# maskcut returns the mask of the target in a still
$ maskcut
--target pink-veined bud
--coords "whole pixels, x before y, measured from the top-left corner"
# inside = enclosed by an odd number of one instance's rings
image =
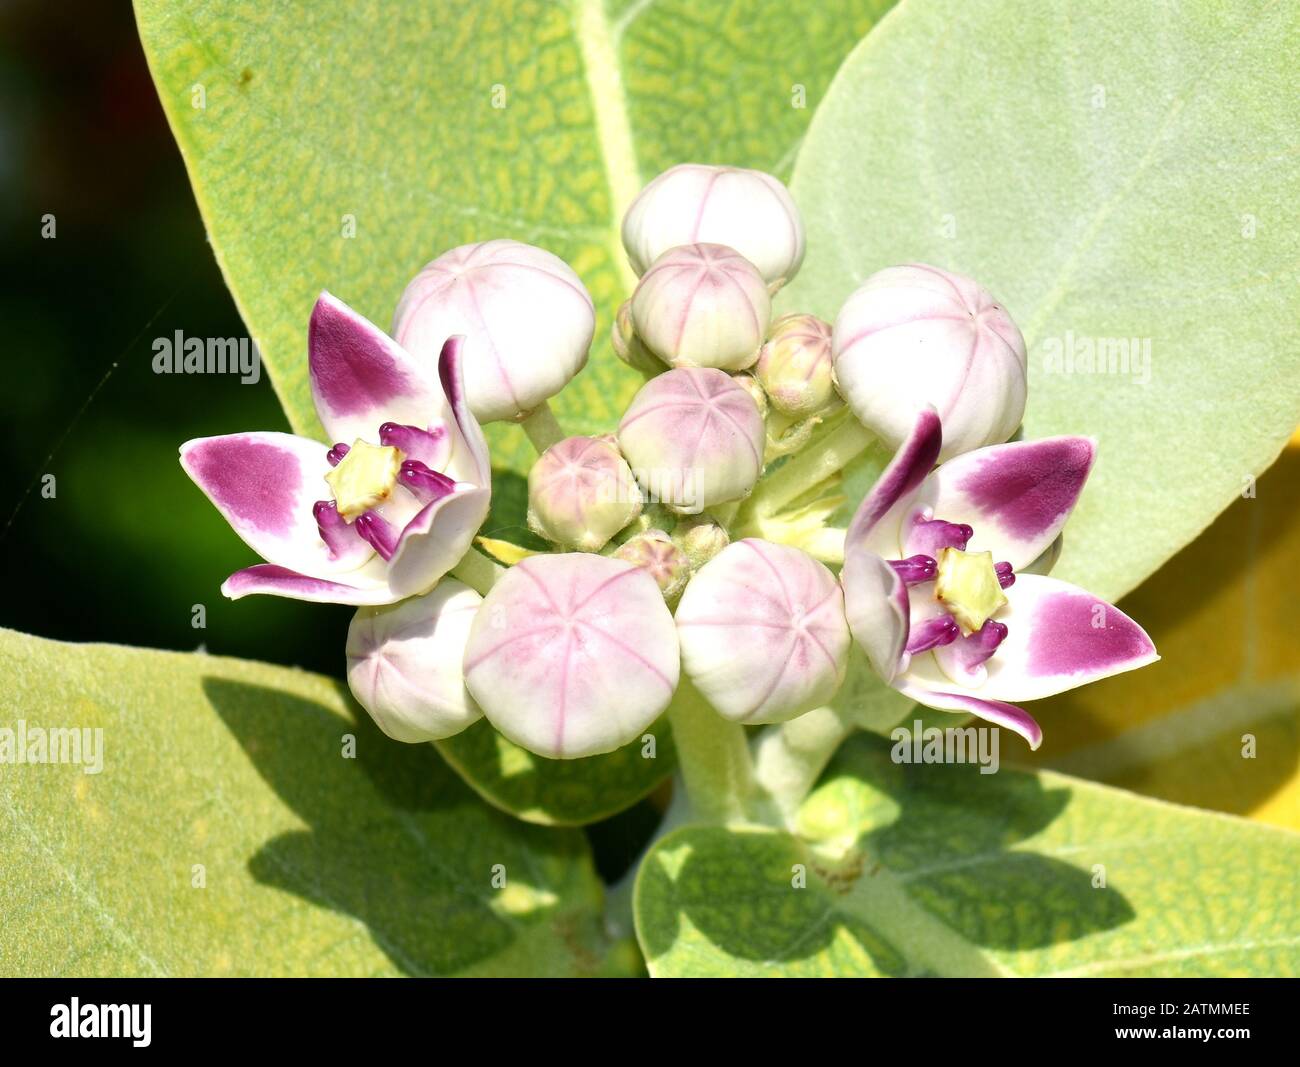
[[[822,705],[832,698],[845,678],[851,641],[840,585],[828,569],[799,549],[748,537],[729,546],[697,573],[683,593],[676,615],[684,671],[721,716],[747,724],[786,721]]]
[[[859,420],[893,449],[902,445],[921,411],[931,405],[939,412],[943,428],[942,460],[988,445],[1007,441],[1017,429],[1025,409],[1027,356],[1023,336],[1003,306],[987,290],[968,277],[922,264],[886,268],[869,277],[846,301],[833,327],[834,374],[841,394]]]
[[[769,400],[766,392],[758,380],[749,373],[733,374],[733,381],[748,393],[754,401],[762,417],[766,418],[769,408]]]
[[[742,370],[755,362],[770,320],[771,299],[762,276],[750,262],[731,248],[714,244],[690,244],[672,248],[660,255],[641,279],[631,299],[631,320],[636,334],[652,354],[673,367],[710,367],[728,370]]]
[[[610,438],[575,436],[561,440],[547,449],[532,466],[528,479],[528,525],[535,533],[562,546],[597,552],[612,537],[636,518],[642,507],[641,494],[630,468]]]
[[[624,561],[587,553],[532,555],[509,569],[490,590],[472,626],[464,657],[466,684],[488,719],[508,739],[547,758],[574,758],[612,751],[639,737],[666,708],[680,678],[676,628],[657,584],[645,571]]]
[[[454,736],[483,715],[466,688],[461,664],[471,625],[483,600],[478,593],[454,579],[444,579],[430,592],[386,606],[360,608],[350,624],[346,646],[348,683],[353,694],[387,736],[402,742],[420,742]]]
[[[443,344],[451,335],[464,335],[463,353],[466,391],[471,409],[480,422],[521,418],[563,389],[585,364],[595,328],[593,301],[576,273],[551,252],[512,240],[495,240],[456,247],[431,262],[406,286],[394,315],[392,335],[406,350],[434,367]]]
[[[666,369],[666,365],[651,353],[636,334],[631,315],[631,301],[627,300],[620,306],[611,329],[611,345],[619,359],[633,369],[647,376],[657,375]]]
[[[622,240],[634,270],[639,276],[665,251],[679,245],[704,242],[729,246],[753,263],[773,292],[794,277],[802,261],[805,247],[804,227],[798,210],[787,188],[772,175],[749,169],[698,164],[679,164],[650,181],[628,208],[622,227]]]
[[[830,325],[810,314],[792,314],[781,317],[773,323],[753,371],[776,410],[793,417],[804,418],[819,413],[836,401],[832,369]]]
[[[619,423],[618,442],[638,481],[649,498],[690,513],[747,495],[761,473],[765,431],[762,417],[752,397],[722,370],[678,367],[650,380],[638,392]]]
[[[676,599],[685,587],[691,573],[691,563],[687,556],[668,534],[661,530],[653,529],[636,535],[629,539],[615,551],[614,556],[646,571],[655,580],[665,600],[670,602]]]

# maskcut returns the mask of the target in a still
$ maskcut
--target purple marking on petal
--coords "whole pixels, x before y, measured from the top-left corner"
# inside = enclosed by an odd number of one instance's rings
[[[340,442],[333,445],[327,453],[327,459],[331,466],[337,466],[350,451],[350,446],[344,443]]]
[[[222,593],[232,600],[254,594],[274,595],[308,601],[359,605],[388,603],[397,599],[384,586],[360,587],[308,576],[282,566],[271,564],[259,564],[234,573],[221,585]]]
[[[361,537],[386,561],[391,559],[396,550],[398,542],[398,534],[386,520],[371,510],[358,517],[353,524],[356,533]]]
[[[346,555],[356,554],[358,532],[338,514],[336,502],[329,500],[320,500],[313,505],[313,512],[321,538],[325,542],[330,560],[337,560]]]
[[[937,572],[937,561],[929,555],[917,554],[906,559],[889,561],[891,567],[895,570],[906,585],[920,584],[935,579]]]
[[[456,482],[442,473],[432,470],[419,460],[406,460],[401,463],[398,476],[400,483],[408,489],[424,504],[430,503],[451,494],[455,490]]]
[[[1042,730],[1030,714],[1019,707],[1005,702],[985,699],[962,692],[931,690],[917,684],[904,684],[897,687],[901,692],[922,704],[942,710],[967,712],[995,725],[1007,727],[1026,739],[1034,751],[1042,743]]]
[[[880,477],[864,498],[854,516],[846,539],[851,543],[867,536],[873,528],[896,503],[916,490],[935,465],[942,447],[942,429],[938,415],[933,407],[928,407],[919,414],[912,430]]]
[[[193,446],[185,454],[184,463],[192,477],[217,505],[239,521],[265,533],[280,536],[289,536],[294,529],[297,492],[302,484],[302,473],[298,456],[267,441],[232,436],[208,439]]]
[[[441,350],[438,363],[438,374],[446,398],[452,410],[452,414],[478,469],[480,484],[486,486],[491,479],[490,458],[485,436],[477,420],[470,409],[464,390],[463,346],[464,336],[454,335],[446,340]]]
[[[1031,676],[1050,676],[1106,673],[1116,665],[1148,656],[1155,650],[1149,638],[1131,619],[1112,605],[1081,591],[1053,593],[1043,597],[1034,609],[1024,671]]]
[[[1014,568],[1010,562],[999,562],[994,564],[994,570],[1001,588],[1005,589],[1011,586],[1015,583],[1015,579]]]
[[[1023,541],[1033,540],[1060,522],[1074,507],[1094,462],[1096,451],[1094,442],[1087,438],[1066,436],[994,447],[971,454],[972,469],[955,484],[955,488],[967,497],[976,508],[996,515],[1001,526],[1007,533]]]
[[[313,308],[308,333],[309,369],[316,394],[335,416],[355,415],[391,406],[396,401],[424,393],[425,385],[413,378],[394,356],[395,344],[373,324],[328,294],[322,294]]]
[[[905,651],[912,656],[952,643],[960,636],[960,625],[950,616],[945,614],[927,620],[912,628]]]
[[[450,450],[448,427],[440,424],[425,430],[416,426],[404,425],[393,422],[386,422],[379,427],[379,440],[382,445],[399,449],[405,456],[418,461],[431,470],[437,470],[446,463]]]
[[[908,550],[913,550],[936,558],[945,548],[953,548],[963,551],[974,534],[972,527],[966,524],[951,523],[940,519],[925,519],[918,517],[913,520],[912,530],[904,539],[904,543]]]

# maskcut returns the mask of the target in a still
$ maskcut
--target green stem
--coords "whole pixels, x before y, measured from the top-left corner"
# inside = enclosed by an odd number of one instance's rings
[[[679,766],[693,816],[697,821],[720,823],[749,821],[757,797],[753,764],[743,727],[720,716],[684,676],[668,709]]]
[[[875,436],[850,414],[837,426],[823,437],[812,442],[807,450],[793,456],[758,486],[749,502],[749,509],[754,518],[759,519],[770,516],[811,488],[847,466],[875,440]]]
[[[540,454],[566,436],[547,401],[543,402],[519,422],[536,451]]]
[[[831,707],[821,707],[790,721],[765,728],[754,743],[755,782],[787,828],[792,829],[800,806],[840,745],[856,728],[849,718]]]
[[[485,596],[498,579],[505,573],[505,569],[485,555],[471,548],[456,566],[451,569],[450,574],[479,593]]]

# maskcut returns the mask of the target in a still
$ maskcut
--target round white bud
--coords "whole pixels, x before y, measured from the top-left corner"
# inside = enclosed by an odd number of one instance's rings
[[[698,164],[680,164],[660,174],[644,188],[626,212],[622,229],[623,243],[632,266],[639,276],[665,251],[676,246],[700,242],[724,245],[735,250],[755,266],[772,291],[794,277],[803,259],[805,246],[804,227],[798,210],[787,188],[772,175],[749,169]]]
[[[698,571],[685,590],[676,612],[683,670],[708,701],[723,717],[748,724],[786,721],[829,702],[846,675],[851,640],[841,588],[829,569],[799,549],[747,537],[730,545]]]
[[[893,449],[905,440],[920,412],[930,405],[938,411],[944,428],[941,460],[1011,438],[1025,411],[1027,358],[1024,337],[1003,306],[988,291],[969,278],[921,263],[884,269],[871,276],[848,298],[833,326],[834,374],[841,394],[859,420]]]
[[[490,590],[471,630],[464,657],[466,683],[488,719],[508,739],[547,758],[574,758],[612,751],[639,737],[667,706],[680,678],[676,630],[659,588],[649,573],[624,561],[587,553],[532,555],[509,569]]]
[[[631,299],[631,318],[635,333],[649,351],[670,366],[711,367],[727,370],[742,370],[755,362],[771,317],[771,300],[764,281],[752,264],[728,247],[710,244],[692,244],[671,248],[660,256],[641,279]]]
[[[463,355],[466,392],[471,410],[480,422],[522,418],[562,389],[585,365],[596,325],[593,301],[574,270],[550,252],[515,241],[502,239],[456,247],[431,262],[406,286],[394,315],[392,336],[408,351],[435,367],[442,345],[452,334],[465,336]]]
[[[346,647],[348,683],[353,694],[387,736],[402,742],[420,742],[454,736],[483,716],[466,688],[462,668],[463,651],[482,599],[477,592],[449,577],[429,592],[388,606],[360,608],[350,623]]]
[[[528,475],[528,524],[534,532],[562,546],[597,552],[612,537],[636,518],[642,507],[641,493],[629,467],[610,438],[577,436],[564,439],[549,447],[534,464]]]
[[[619,446],[648,497],[688,513],[746,496],[761,474],[765,432],[763,419],[752,397],[725,373],[716,369],[676,368],[646,382],[625,412],[618,430]]]

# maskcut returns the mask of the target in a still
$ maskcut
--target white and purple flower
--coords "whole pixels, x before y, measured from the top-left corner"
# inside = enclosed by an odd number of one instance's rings
[[[334,446],[280,432],[253,432],[191,440],[181,447],[181,465],[246,543],[267,561],[232,574],[221,588],[232,599],[255,593],[356,605],[388,604],[427,591],[463,557],[487,514],[490,495],[490,465],[485,438],[465,399],[461,337],[446,339],[436,368],[421,364],[373,324],[325,292],[312,310],[308,341],[311,386],[317,413]]]
[[[1075,505],[1095,458],[1095,444],[1090,438],[1067,436],[981,447],[934,468],[943,445],[939,415],[930,407],[919,415],[909,436],[860,506],[848,531],[841,577],[850,629],[878,673],[900,692],[929,707],[971,714],[1019,733],[1036,749],[1042,733],[1032,716],[1010,702],[1039,699],[1154,662],[1159,658],[1150,637],[1118,608],[1074,585],[1024,569],[1048,553]]]

